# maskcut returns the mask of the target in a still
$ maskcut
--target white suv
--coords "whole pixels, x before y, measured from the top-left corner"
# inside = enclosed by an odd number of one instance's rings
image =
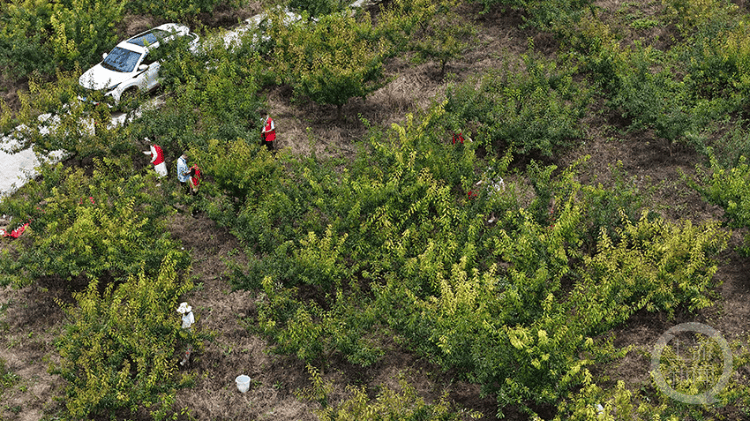
[[[141,91],[148,91],[159,85],[158,72],[161,64],[149,57],[149,52],[177,37],[190,36],[189,47],[191,51],[196,51],[199,38],[197,34],[191,33],[188,27],[180,24],[168,23],[139,34],[119,43],[109,54],[103,53],[103,61],[86,71],[78,80],[83,92],[78,98],[96,104],[90,97],[90,91],[97,91],[105,93],[103,102],[110,106],[117,105],[124,96],[134,95]]]

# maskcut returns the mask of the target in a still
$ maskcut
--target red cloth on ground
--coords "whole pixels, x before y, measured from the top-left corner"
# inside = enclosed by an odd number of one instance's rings
[[[17,238],[20,237],[25,230],[29,225],[29,223],[26,223],[21,226],[10,232],[10,233],[3,231],[2,232],[3,237]]]

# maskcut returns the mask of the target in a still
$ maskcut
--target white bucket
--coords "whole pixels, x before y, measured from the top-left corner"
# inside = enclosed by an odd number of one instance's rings
[[[237,377],[236,377],[235,381],[240,392],[245,393],[249,390],[250,382],[251,378],[249,376],[245,375],[241,375]]]

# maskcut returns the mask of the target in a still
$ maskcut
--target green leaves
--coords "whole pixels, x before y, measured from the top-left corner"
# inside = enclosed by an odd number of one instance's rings
[[[99,416],[110,416],[116,413],[135,414],[142,408],[147,408],[152,415],[171,411],[169,396],[174,396],[179,381],[175,369],[183,347],[187,342],[200,349],[202,336],[180,330],[179,316],[175,311],[179,298],[193,287],[191,283],[181,281],[177,274],[177,262],[174,255],[167,255],[154,278],[142,274],[129,277],[127,281],[117,286],[110,285],[99,293],[99,282],[92,280],[87,290],[74,295],[79,306],[65,306],[65,310],[72,322],[65,327],[65,332],[56,343],[62,360],[55,370],[69,383],[65,387],[65,405],[71,417],[81,419]]]
[[[454,145],[444,138],[445,111],[438,104],[418,121],[412,116],[384,133],[373,131],[369,146],[360,153],[351,167],[335,167],[338,163],[309,159],[289,159],[284,168],[274,167],[270,194],[256,195],[266,187],[249,183],[237,189],[245,204],[236,217],[235,232],[259,254],[247,267],[247,272],[233,281],[236,287],[262,288],[267,297],[258,308],[260,329],[275,341],[279,352],[293,353],[309,362],[323,362],[338,352],[352,363],[366,366],[378,360],[386,337],[398,337],[402,343],[447,369],[455,369],[497,396],[500,405],[553,402],[591,376],[585,367],[593,361],[580,355],[598,348],[591,338],[623,322],[639,309],[673,311],[680,305],[694,311],[710,303],[708,292],[716,267],[711,257],[726,246],[726,236],[716,224],[667,223],[642,209],[648,200],[614,167],[616,188],[582,184],[577,177],[585,159],[558,173],[555,166],[530,165],[522,183],[506,181],[504,191],[474,185],[475,180],[505,176],[510,157],[481,172],[472,144]],[[498,218],[492,225],[486,222],[490,212]],[[466,188],[476,189],[475,197],[466,197]],[[562,82],[551,77],[550,86]],[[523,206],[518,196],[527,196]]]
[[[450,131],[466,133],[471,126],[470,136],[481,145],[496,151],[511,150],[517,155],[536,155],[552,156],[553,152],[575,144],[575,140],[583,135],[580,122],[588,100],[586,91],[572,81],[571,75],[558,71],[555,64],[536,57],[532,53],[525,57],[527,73],[514,72],[508,69],[501,71],[492,71],[481,77],[462,84],[450,86],[447,95],[448,101],[445,107],[450,119],[444,123]]]
[[[15,261],[3,261],[0,270],[10,274],[15,273],[31,279],[46,276],[58,277],[74,284],[83,280],[100,279],[104,282],[123,280],[132,274],[144,271],[149,275],[153,275],[164,257],[173,252],[173,259],[179,267],[185,267],[189,259],[186,253],[177,251],[178,243],[170,239],[166,232],[163,217],[171,213],[166,203],[155,198],[153,182],[150,177],[132,176],[128,180],[111,177],[108,166],[101,163],[90,177],[81,170],[67,170],[61,165],[43,170],[45,176],[40,185],[33,184],[28,189],[35,193],[28,213],[17,216],[32,219],[32,226],[36,234],[18,248],[19,258]],[[3,205],[13,207],[13,198]]]
[[[712,155],[710,162],[711,166],[709,173],[698,167],[698,179],[689,181],[692,187],[698,191],[707,201],[723,208],[725,212],[725,217],[732,227],[745,227],[750,226],[750,205],[748,193],[750,189],[750,168],[745,157],[741,156],[736,166],[727,168],[719,164]],[[745,255],[750,254],[750,234],[746,234],[744,243],[740,250]]]
[[[353,97],[365,98],[368,94],[380,88],[384,83],[382,68],[386,45],[370,37],[371,23],[367,20],[358,23],[353,17],[342,14],[334,14],[321,17],[317,22],[311,23],[301,22],[289,25],[275,25],[271,35],[277,44],[274,51],[273,66],[282,79],[294,87],[296,95],[305,96],[318,103],[336,105],[339,110]]]

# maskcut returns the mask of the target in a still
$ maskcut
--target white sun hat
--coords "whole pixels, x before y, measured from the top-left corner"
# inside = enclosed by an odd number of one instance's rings
[[[178,313],[183,314],[188,313],[192,311],[192,307],[186,302],[182,302],[177,310]]]

